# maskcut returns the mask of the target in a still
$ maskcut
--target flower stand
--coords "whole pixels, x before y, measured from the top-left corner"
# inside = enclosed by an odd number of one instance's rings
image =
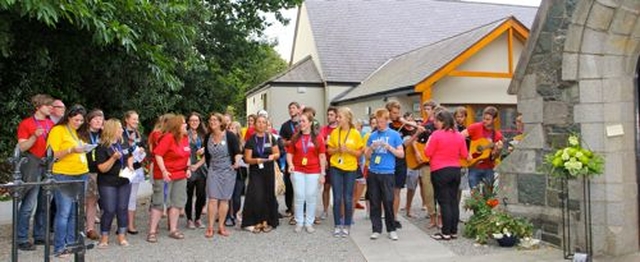
[[[586,253],[591,258],[593,253],[592,246],[591,213],[591,204],[590,179],[586,177],[581,177],[582,187],[583,200],[581,204],[582,209],[580,215],[584,224],[584,247],[574,250],[574,246],[572,243],[571,228],[577,223],[581,223],[578,221],[571,220],[571,211],[569,205],[569,179],[566,177],[561,178],[561,191],[560,195],[562,214],[562,242],[564,258],[567,259],[573,259],[576,250],[578,250],[582,253]]]

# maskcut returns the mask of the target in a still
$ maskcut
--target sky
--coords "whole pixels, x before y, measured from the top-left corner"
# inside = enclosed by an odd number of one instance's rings
[[[265,30],[265,34],[268,39],[276,40],[278,43],[276,50],[285,61],[289,62],[293,43],[294,32],[297,13],[297,9],[291,9],[282,11],[283,16],[291,20],[288,25],[284,26],[273,19],[269,19],[273,24]],[[485,2],[516,5],[533,6],[539,6],[541,0],[464,0],[470,2]]]

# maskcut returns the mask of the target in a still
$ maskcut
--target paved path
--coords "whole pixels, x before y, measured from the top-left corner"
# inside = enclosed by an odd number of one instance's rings
[[[560,250],[549,248],[531,251],[519,251],[515,249],[506,249],[489,246],[475,246],[471,240],[463,239],[442,243],[429,238],[430,231],[424,229],[425,218],[408,220],[403,217],[399,218],[403,225],[403,229],[399,231],[400,241],[392,241],[383,234],[378,240],[370,241],[371,226],[363,211],[357,211],[355,217],[356,224],[352,229],[352,235],[348,238],[335,238],[331,235],[333,226],[329,219],[317,227],[317,231],[313,234],[293,232],[293,227],[288,225],[286,220],[281,220],[282,225],[269,234],[255,234],[237,229],[231,231],[231,237],[221,237],[217,235],[212,239],[203,238],[204,229],[190,230],[182,228],[187,238],[183,240],[175,240],[168,238],[166,228],[159,233],[159,242],[155,244],[146,243],[144,234],[129,236],[130,247],[121,247],[112,242],[108,248],[102,250],[94,249],[87,252],[86,261],[268,261],[444,261],[462,261],[467,262],[484,261],[564,261]],[[10,225],[3,225],[0,234],[0,261],[10,261]],[[139,228],[142,232],[147,232],[147,204],[143,199],[137,217]],[[20,261],[43,261],[43,249],[40,245],[35,252],[20,252]],[[416,196],[414,214],[422,216]],[[149,193],[144,188],[141,195]],[[160,225],[166,225],[164,219]],[[184,220],[180,225],[184,228]]]

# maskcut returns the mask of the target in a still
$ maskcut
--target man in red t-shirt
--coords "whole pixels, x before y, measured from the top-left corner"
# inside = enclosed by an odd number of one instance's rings
[[[320,131],[320,134],[324,141],[328,141],[330,133],[337,127],[337,107],[330,106],[327,110],[327,125],[323,126]],[[323,188],[322,198],[323,206],[323,211],[320,216],[320,219],[323,220],[327,218],[328,214],[328,209],[330,201],[331,179],[330,172],[327,172],[330,166],[328,162],[325,168],[327,168],[326,172],[325,181]],[[327,153],[326,159],[330,159],[330,155]]]
[[[28,161],[21,166],[22,179],[26,182],[36,182],[40,181],[46,169],[41,164],[46,152],[46,142],[49,132],[55,124],[48,118],[52,109],[53,98],[48,95],[43,94],[39,94],[32,97],[31,101],[36,111],[33,115],[21,121],[17,129],[18,146],[22,152],[27,152],[26,156]],[[25,191],[19,208],[18,221],[17,243],[19,250],[36,250],[35,245],[29,242],[29,224],[33,209],[37,206],[38,200],[39,186],[34,186]],[[44,220],[45,222],[44,212],[38,212],[34,221],[33,238],[37,244],[44,244]]]
[[[494,169],[496,161],[503,146],[503,136],[496,126],[495,122],[498,116],[498,111],[494,106],[490,106],[483,109],[482,121],[470,125],[467,129],[462,131],[463,136],[470,138],[472,143],[470,154],[474,153],[473,142],[482,139],[486,139],[492,145],[490,153],[488,157],[477,161],[474,165],[469,167],[469,185],[473,190],[481,181],[487,185],[493,185],[494,179]],[[475,158],[481,154],[473,154],[472,157]]]

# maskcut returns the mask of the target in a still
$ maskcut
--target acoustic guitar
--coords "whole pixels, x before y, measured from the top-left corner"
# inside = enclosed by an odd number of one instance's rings
[[[466,160],[461,160],[461,164],[466,167],[472,166],[478,163],[479,161],[490,158],[495,145],[494,143],[489,140],[485,138],[479,138],[481,139],[471,140],[470,146],[469,153],[472,159],[468,161]]]
[[[426,144],[415,142],[413,143],[416,146],[410,146],[406,149],[405,156],[407,167],[411,169],[417,169],[424,165],[428,163],[429,158],[425,155],[424,151]],[[418,159],[417,154],[419,154],[421,159],[424,161],[419,163]]]

